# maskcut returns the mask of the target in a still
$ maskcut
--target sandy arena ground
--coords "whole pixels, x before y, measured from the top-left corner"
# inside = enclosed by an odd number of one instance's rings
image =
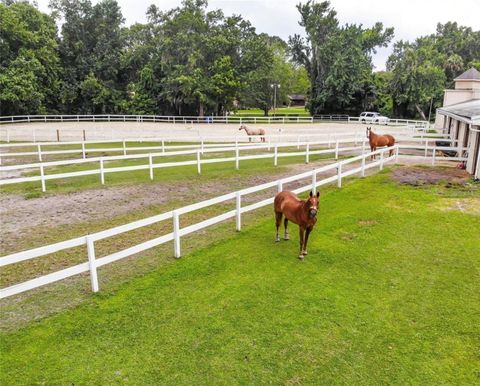
[[[183,140],[203,138],[212,140],[225,141],[225,139],[211,137],[225,136],[232,137],[238,136],[239,140],[247,140],[246,132],[238,132],[239,124],[197,124],[137,122],[64,122],[42,123],[32,123],[4,124],[0,125],[0,141],[57,141],[57,129],[61,141],[82,141],[84,130],[86,140],[133,138],[169,138],[177,140]],[[274,124],[248,124],[247,126],[253,128],[261,127],[265,129],[267,136],[286,135],[292,135],[291,140],[297,140],[297,136],[301,136],[301,140],[318,136],[325,136],[337,134],[357,134],[359,138],[365,136],[365,129],[367,125],[355,123],[346,123],[324,122],[326,123]],[[381,134],[388,133],[395,135],[411,133],[407,127],[394,126],[372,125],[375,131]]]

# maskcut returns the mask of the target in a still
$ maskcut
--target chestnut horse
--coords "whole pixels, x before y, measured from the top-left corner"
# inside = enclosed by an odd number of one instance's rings
[[[394,145],[395,143],[395,138],[392,136],[388,134],[384,135],[378,135],[371,131],[371,127],[367,127],[366,129],[366,133],[367,137],[369,140],[370,148],[372,152],[376,150],[378,148],[376,147],[381,147],[385,146],[390,147]],[[394,150],[390,150],[389,152],[389,156],[392,156]],[[371,155],[371,159],[375,159],[375,155]]]
[[[317,220],[316,216],[318,211],[318,201],[320,193],[318,191],[315,196],[311,190],[308,200],[300,200],[293,192],[287,191],[282,191],[275,196],[274,203],[274,208],[276,220],[276,242],[280,242],[279,231],[283,215],[285,218],[284,222],[285,232],[285,240],[289,240],[288,227],[288,222],[289,220],[298,225],[299,225],[300,243],[300,250],[299,259],[303,260],[305,255],[307,255],[307,244],[309,236]]]
[[[239,129],[239,131],[244,130],[246,130],[245,131],[249,137],[249,142],[253,141],[252,140],[252,136],[258,135],[261,136],[261,141],[264,142],[265,142],[265,130],[261,128],[254,129],[250,129],[245,125],[241,125]]]

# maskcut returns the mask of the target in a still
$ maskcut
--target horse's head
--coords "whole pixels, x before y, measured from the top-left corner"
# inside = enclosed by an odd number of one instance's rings
[[[244,130],[246,130],[246,126],[242,124],[239,129],[239,131]]]
[[[370,138],[371,128],[372,127],[367,127],[366,130],[366,134],[367,138]]]
[[[316,191],[316,195],[315,196],[311,190],[310,192],[309,199],[306,201],[306,205],[308,212],[309,217],[313,219],[314,218],[316,217],[318,211],[319,201],[320,192]]]

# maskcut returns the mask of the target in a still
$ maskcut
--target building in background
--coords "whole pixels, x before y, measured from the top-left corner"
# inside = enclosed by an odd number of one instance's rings
[[[450,135],[450,139],[454,141],[451,146],[460,147],[466,147],[467,149],[465,156],[467,157],[466,170],[478,179],[480,178],[480,72],[472,68],[455,78],[455,89],[451,90],[445,90],[443,107],[437,109],[435,128],[442,130]]]

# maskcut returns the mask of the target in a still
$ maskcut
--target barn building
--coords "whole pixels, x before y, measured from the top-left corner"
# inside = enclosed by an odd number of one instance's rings
[[[435,128],[442,130],[450,135],[450,139],[457,141],[457,146],[462,146],[468,148],[465,155],[468,159],[466,165],[466,170],[473,175],[476,179],[480,179],[480,72],[472,68],[454,79],[456,87],[452,90],[445,90],[443,107],[437,109]]]

